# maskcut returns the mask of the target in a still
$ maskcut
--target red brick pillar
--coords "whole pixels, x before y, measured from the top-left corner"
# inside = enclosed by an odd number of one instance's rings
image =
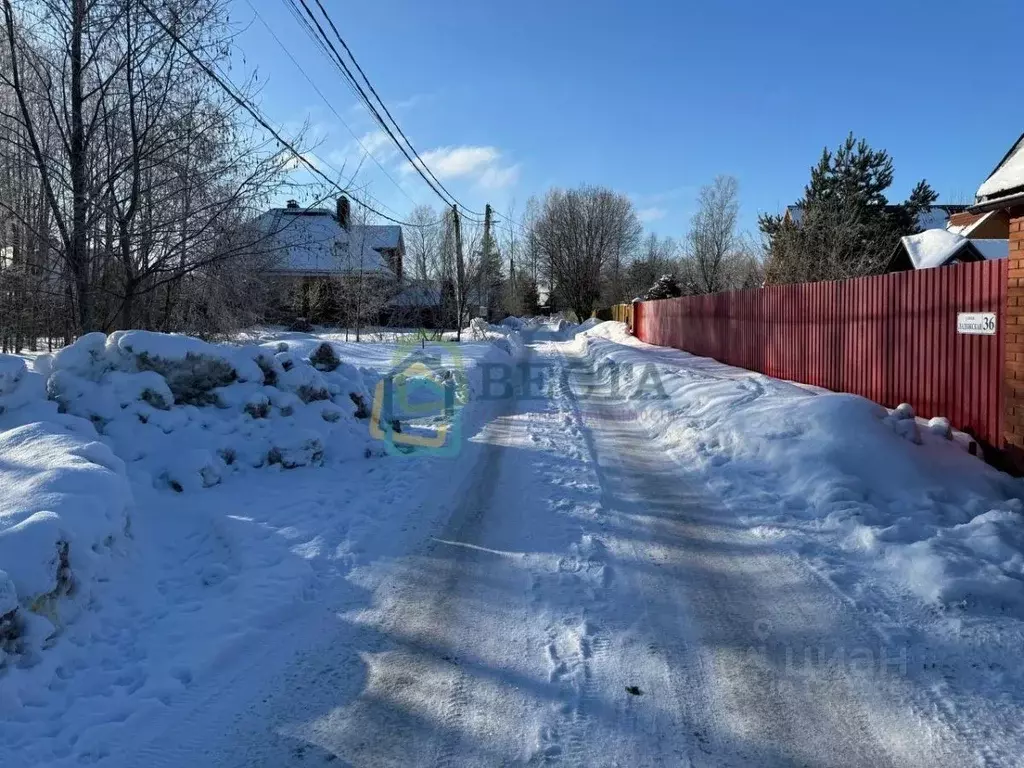
[[[1019,474],[1024,472],[1024,205],[1010,208],[1008,282],[1006,311],[1000,321],[1004,326],[1005,350],[1004,397],[1004,426],[1005,448],[1011,467]]]

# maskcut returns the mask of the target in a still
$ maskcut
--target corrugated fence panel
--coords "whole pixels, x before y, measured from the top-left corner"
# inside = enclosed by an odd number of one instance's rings
[[[908,401],[922,417],[945,416],[958,428],[995,447],[1002,447],[1004,305],[1006,300],[1007,261],[1000,260],[866,278],[810,284],[771,286],[762,289],[639,303],[632,308],[634,332],[644,342],[677,348],[773,376],[866,396],[889,407]],[[956,334],[958,312],[994,312],[998,314],[997,333],[992,336]]]

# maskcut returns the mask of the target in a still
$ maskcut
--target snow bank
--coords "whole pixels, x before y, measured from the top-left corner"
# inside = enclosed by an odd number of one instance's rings
[[[99,437],[90,423],[57,413],[56,404],[46,402],[42,376],[28,371],[22,359],[0,355],[0,667],[6,654],[30,650],[47,638],[62,621],[59,600],[73,593],[87,601],[94,580],[101,575],[110,550],[128,531],[128,512],[132,499],[123,463]]]
[[[363,420],[370,396],[360,371],[343,361],[329,342],[236,346],[212,344],[190,337],[129,330],[110,335],[90,334],[54,355],[47,390],[63,411],[89,420],[127,462],[132,473],[146,472],[159,485],[178,491],[196,490],[219,483],[227,474],[265,466],[294,467],[365,456],[371,450],[369,433]]]
[[[573,346],[592,365],[603,366],[603,381],[609,385],[617,368],[618,385],[639,418],[648,424],[668,450],[741,513],[750,525],[792,540],[794,547],[841,587],[856,593],[886,583],[941,608],[1024,616],[1024,522],[1021,499],[1024,484],[984,464],[951,439],[947,419],[917,420],[908,404],[891,412],[859,396],[813,390],[673,350],[650,346],[631,337],[621,323],[605,322],[576,337]]]
[[[511,357],[518,358],[522,355],[525,347],[520,331],[526,327],[523,322],[508,324],[495,325],[487,323],[483,318],[473,318],[467,328],[463,330],[463,337],[473,341],[490,341]]]

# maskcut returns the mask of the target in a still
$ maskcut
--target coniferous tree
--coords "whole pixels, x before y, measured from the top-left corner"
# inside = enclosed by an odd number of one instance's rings
[[[682,295],[682,290],[674,274],[663,274],[646,293],[644,299],[648,301],[653,300],[665,299],[678,297]]]
[[[883,272],[899,237],[919,231],[919,215],[929,209],[938,196],[924,180],[916,185],[907,201],[900,205],[890,205],[886,193],[893,181],[894,168],[892,159],[886,151],[872,149],[864,139],[855,139],[852,132],[835,151],[825,148],[797,205],[799,216],[794,220],[775,215],[761,215],[759,224],[768,252],[766,275],[768,282],[779,283],[839,279]]]

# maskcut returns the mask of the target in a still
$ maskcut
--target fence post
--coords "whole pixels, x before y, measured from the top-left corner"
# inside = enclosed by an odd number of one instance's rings
[[[1006,305],[1002,321],[1004,326],[1003,433],[1007,457],[1017,471],[1024,471],[1024,205],[1010,208],[1009,257],[1007,276]]]

